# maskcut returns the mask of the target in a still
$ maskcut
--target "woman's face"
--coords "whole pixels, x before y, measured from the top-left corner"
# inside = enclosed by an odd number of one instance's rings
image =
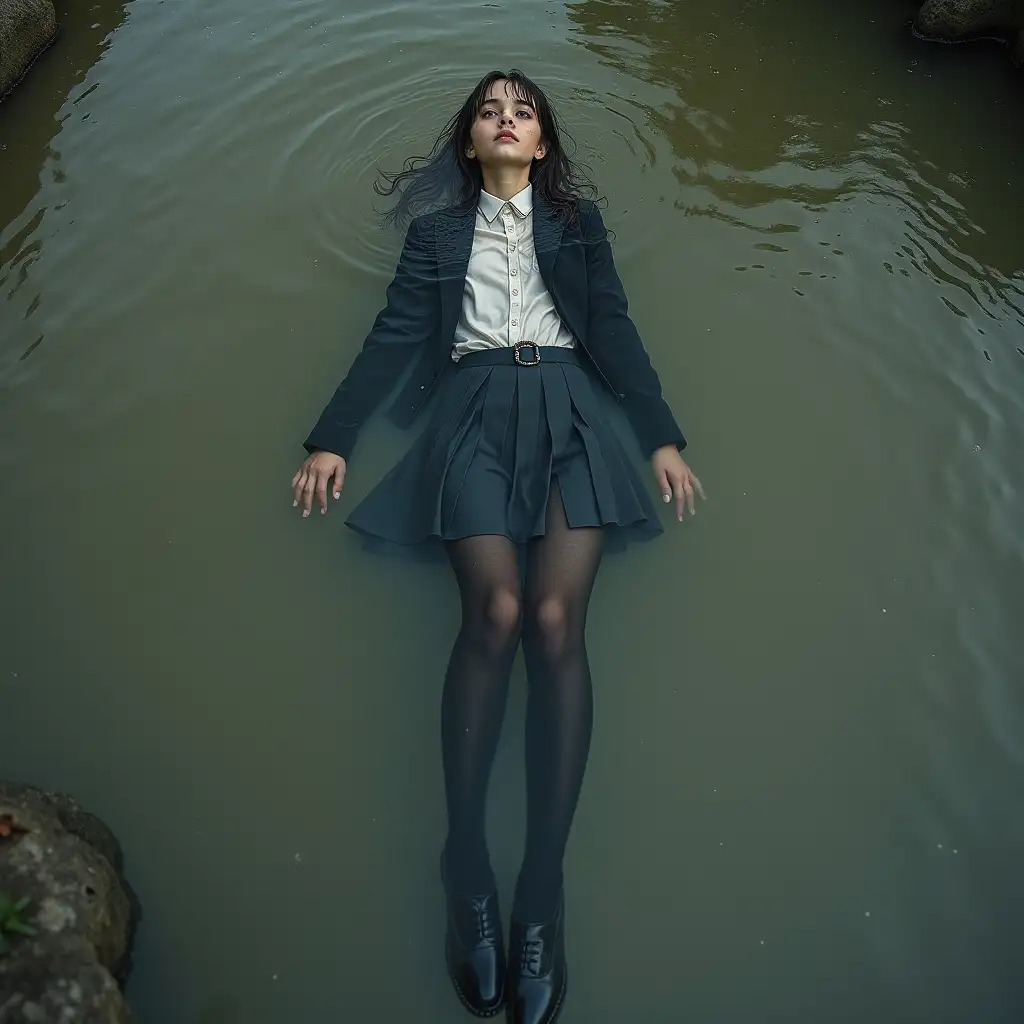
[[[516,166],[529,166],[533,160],[543,158],[546,150],[537,113],[529,103],[516,98],[514,87],[505,79],[499,79],[492,84],[481,105],[470,131],[470,145],[466,155],[476,158],[485,167]]]

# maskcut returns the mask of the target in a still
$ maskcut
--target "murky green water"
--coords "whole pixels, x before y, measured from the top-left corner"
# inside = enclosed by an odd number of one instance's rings
[[[696,520],[605,564],[592,607],[590,640],[599,698],[595,746],[568,859],[571,992],[564,1022],[1009,1022],[1024,1019],[1021,973],[1024,835],[1024,574],[1022,570],[1024,394],[1024,82],[1000,53],[928,46],[907,36],[905,3],[677,2],[312,2],[100,2],[63,13],[64,37],[0,110],[0,717],[0,774],[74,792],[118,831],[145,911],[129,995],[149,1024],[463,1020],[442,969],[436,856],[444,829],[437,734],[440,679],[458,611],[445,567],[375,560],[334,515],[297,521],[286,493],[304,435],[368,328],[392,269],[399,241],[376,228],[372,167],[422,149],[482,71],[514,63],[550,87],[603,189],[634,314],[692,442],[691,460],[712,496]],[[523,836],[520,685],[496,768],[491,819],[496,865],[508,891]],[[347,509],[382,475],[408,439],[381,422],[368,431],[350,470]]]

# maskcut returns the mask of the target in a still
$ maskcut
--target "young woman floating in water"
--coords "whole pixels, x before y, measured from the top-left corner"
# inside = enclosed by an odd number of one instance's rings
[[[601,406],[615,396],[651,462],[658,488],[681,522],[702,486],[678,453],[686,444],[628,312],[601,215],[585,194],[592,191],[563,149],[557,118],[544,93],[519,71],[487,74],[440,136],[428,161],[387,177],[383,194],[398,194],[394,217],[436,208],[412,220],[387,300],[355,361],[304,444],[310,455],[293,478],[294,504],[308,517],[316,500],[326,513],[329,490],[338,499],[359,427],[412,361],[412,374],[392,409],[392,418],[406,425],[435,392],[428,427],[406,455],[352,513],[347,524],[370,536],[404,544],[442,540],[461,593],[462,621],[450,658],[442,695],[442,745],[448,828],[441,866],[448,910],[445,950],[450,976],[465,1007],[482,1018],[506,1010],[514,1024],[548,1024],[556,1019],[565,996],[563,856],[583,779],[592,729],[592,688],[584,637],[587,609],[608,529],[659,531],[656,509]],[[527,669],[527,840],[512,909],[508,958],[485,836],[485,806],[489,775],[502,724],[512,660],[521,641]]]

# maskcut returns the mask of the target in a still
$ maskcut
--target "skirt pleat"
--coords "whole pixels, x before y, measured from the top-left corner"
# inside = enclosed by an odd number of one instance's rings
[[[650,504],[648,493],[618,440],[603,416],[589,381],[578,367],[568,365],[565,369],[575,414],[574,423],[586,450],[591,480],[602,521],[626,525],[636,522],[649,514]]]
[[[600,405],[611,402],[597,390],[585,368],[575,363],[550,361],[532,367],[507,364],[461,366],[444,379],[429,422],[407,453],[350,514],[346,524],[372,538],[410,546],[433,539],[450,540],[481,534],[500,534],[521,545],[545,533],[547,508],[552,484],[558,487],[570,527],[630,527],[649,535],[660,532],[656,509],[637,470]]]

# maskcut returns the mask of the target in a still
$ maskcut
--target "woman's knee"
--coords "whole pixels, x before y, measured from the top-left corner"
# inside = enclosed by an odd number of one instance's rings
[[[518,593],[510,589],[496,588],[487,595],[481,609],[484,629],[491,642],[500,645],[504,645],[518,639],[522,618],[521,601]]]
[[[565,599],[557,595],[548,595],[531,604],[528,625],[530,635],[540,643],[545,654],[550,657],[557,657],[582,640],[582,631],[578,626]]]

